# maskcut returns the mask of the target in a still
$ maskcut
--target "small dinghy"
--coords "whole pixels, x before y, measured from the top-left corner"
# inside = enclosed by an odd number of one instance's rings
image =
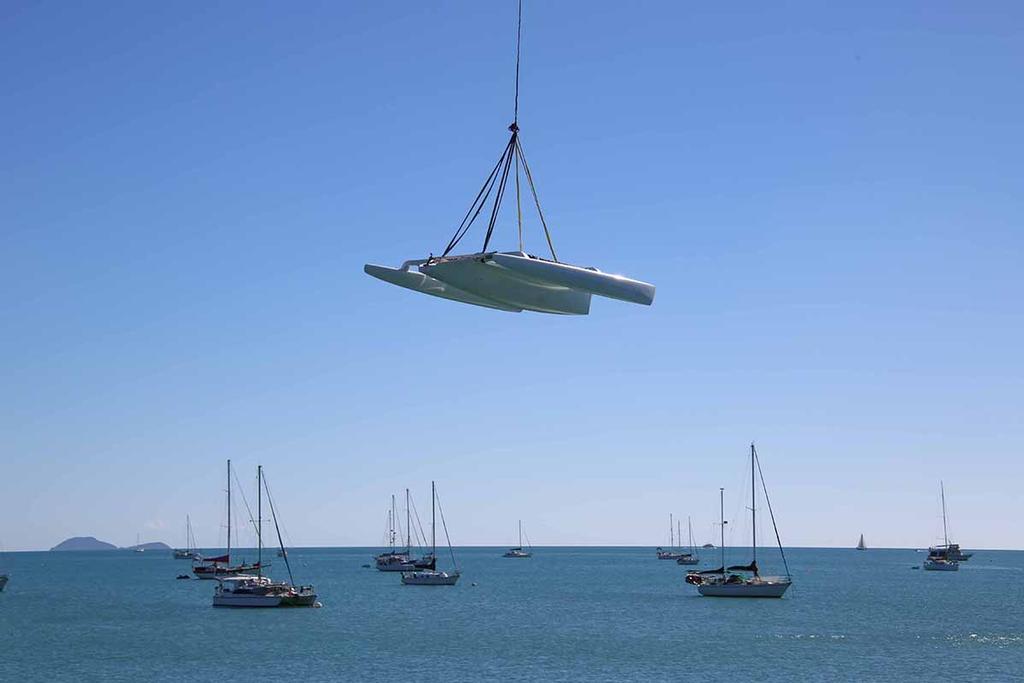
[[[509,127],[512,136],[441,256],[406,261],[398,268],[369,264],[363,265],[365,273],[386,282],[418,292],[463,303],[510,312],[530,311],[566,315],[585,315],[589,313],[591,296],[596,295],[636,304],[652,305],[656,287],[645,282],[559,261],[540,204],[536,188],[519,138],[518,115],[520,42],[517,38],[516,80],[514,121]],[[519,242],[519,251],[499,252],[489,248],[513,165]],[[523,215],[521,201],[521,167],[528,185],[552,256],[548,259],[525,253],[523,243]],[[483,246],[479,252],[453,256],[453,251],[488,204],[490,217]],[[521,37],[521,2],[518,32]]]

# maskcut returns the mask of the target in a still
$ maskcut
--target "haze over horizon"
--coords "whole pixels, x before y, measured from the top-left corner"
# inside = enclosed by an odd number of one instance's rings
[[[201,548],[222,544],[224,460],[231,457],[251,503],[257,463],[263,465],[292,546],[380,545],[390,495],[411,487],[425,526],[435,479],[454,545],[514,545],[519,518],[535,545],[666,545],[669,513],[693,517],[696,542],[716,541],[719,487],[725,487],[730,545],[747,545],[748,445],[755,440],[785,545],[852,547],[862,532],[869,546],[919,548],[942,540],[939,481],[945,482],[952,539],[969,548],[1024,548],[1017,512],[1024,472],[1022,224],[1024,5],[1002,1],[974,8],[954,3],[698,7],[666,2],[637,7],[575,1],[525,4],[520,121],[524,145],[560,258],[654,283],[658,293],[651,308],[595,299],[589,317],[505,314],[414,294],[363,275],[366,262],[392,265],[441,251],[505,143],[512,112],[515,3],[242,5],[197,6],[4,4],[0,50],[5,139],[0,148],[0,546],[7,550],[46,549],[71,536],[88,535],[122,546],[155,539],[180,547],[189,513]],[[515,247],[514,216],[506,211],[494,235],[499,249]],[[531,216],[526,246],[542,255],[544,239]],[[483,233],[475,228],[463,243],[479,249]]]

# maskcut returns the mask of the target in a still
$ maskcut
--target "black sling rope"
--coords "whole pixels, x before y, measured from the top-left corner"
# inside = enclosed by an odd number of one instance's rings
[[[518,13],[514,113],[514,121],[509,127],[511,137],[498,161],[488,176],[455,233],[442,254],[442,258],[448,255],[463,238],[490,199],[493,190],[494,197],[482,250],[486,253],[491,240],[504,196],[511,167],[514,161],[516,168],[516,192],[517,212],[520,241],[520,249],[522,249],[522,220],[519,189],[519,165],[521,164],[525,173],[553,260],[558,261],[548,227],[541,208],[537,191],[519,139],[518,114],[521,46],[522,0],[518,1]]]

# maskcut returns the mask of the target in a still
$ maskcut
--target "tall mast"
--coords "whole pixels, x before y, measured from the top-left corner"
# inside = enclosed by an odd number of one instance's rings
[[[436,524],[435,515],[436,505],[435,501],[436,497],[435,481],[432,481],[432,516],[431,520],[432,538],[432,556],[436,557]]]
[[[396,507],[394,494],[392,494],[392,503],[390,515],[390,528],[389,532],[390,546],[393,555],[394,554],[395,542],[395,511]]]
[[[756,566],[756,496],[755,481],[756,477],[755,470],[755,449],[753,441],[751,447],[751,501],[752,523],[752,564]]]
[[[948,543],[948,536],[946,516],[946,505],[944,495],[944,485],[942,481],[940,481],[940,486],[942,506],[943,519],[944,539],[944,543],[948,550],[949,541]]]
[[[521,550],[522,546],[522,527],[521,520],[519,520],[519,547]]]
[[[230,565],[231,537],[231,460],[227,459],[227,508],[227,548],[228,562]]]
[[[672,513],[670,513],[670,549],[674,547],[675,543],[674,536],[674,522]]]
[[[691,554],[694,549],[692,537],[692,524],[690,516],[688,516],[688,533],[689,547]]]
[[[725,523],[724,516],[724,488],[720,488],[720,517],[721,537],[720,546],[721,552],[722,572],[724,577],[725,571],[725,556],[724,533],[724,527]]]
[[[411,528],[410,505],[410,498],[409,489],[406,487],[406,499],[407,533],[406,553],[411,555]]]
[[[258,465],[258,518],[257,522],[258,542],[257,575],[261,577],[262,571],[261,559],[262,557],[262,514],[261,510],[262,498],[262,465]]]
[[[682,548],[681,525],[681,521],[677,520],[676,523],[676,528],[677,532],[676,535],[678,544],[680,548]]]

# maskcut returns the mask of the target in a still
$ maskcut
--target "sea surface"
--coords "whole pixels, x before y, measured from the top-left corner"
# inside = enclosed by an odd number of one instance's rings
[[[0,681],[312,681],[441,680],[642,681],[947,680],[996,681],[1024,680],[1024,551],[980,551],[956,573],[918,571],[925,554],[911,550],[791,549],[787,553],[795,584],[781,601],[702,598],[683,581],[684,567],[655,559],[653,548],[542,548],[530,560],[503,559],[499,548],[456,549],[463,576],[457,587],[401,586],[399,576],[366,568],[374,549],[294,549],[290,554],[297,583],[314,583],[324,607],[318,609],[237,610],[211,608],[214,582],[174,579],[190,565],[163,552],[8,553],[2,561],[12,580],[0,596]],[[272,556],[274,578],[285,576],[283,560]]]

